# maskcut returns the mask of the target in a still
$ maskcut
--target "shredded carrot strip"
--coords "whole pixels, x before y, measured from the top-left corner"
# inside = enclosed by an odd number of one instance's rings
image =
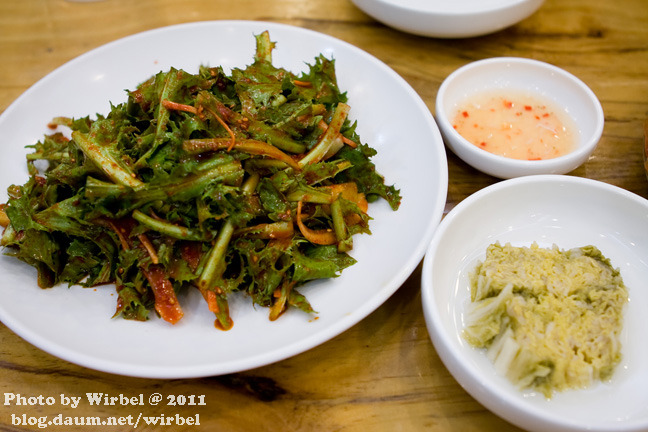
[[[357,143],[341,134],[339,134],[340,137],[344,143],[353,148],[357,148]],[[318,123],[318,125],[323,131],[324,133],[328,128],[328,124],[322,120]]]
[[[305,87],[312,87],[312,83],[307,81],[293,80],[293,82],[296,86]]]
[[[303,236],[312,243],[322,245],[331,245],[337,243],[337,239],[335,234],[333,230],[329,229],[321,230],[312,230],[305,226],[302,220],[302,201],[299,201],[297,205],[297,224]]]
[[[235,148],[243,152],[261,156],[265,156],[282,161],[296,170],[300,170],[298,163],[287,154],[272,145],[264,142],[251,139],[243,139],[235,141]],[[188,140],[183,143],[184,150],[194,154],[206,151],[215,151],[224,148],[225,144],[230,141],[226,138],[211,138],[207,139],[196,139]]]
[[[343,142],[353,148],[355,148],[357,147],[357,143],[341,135]]]
[[[328,129],[328,125],[324,120],[320,120],[318,123],[318,127],[322,129],[323,133],[324,132]]]
[[[128,250],[130,249],[130,245],[127,238],[125,237],[123,232],[117,227],[113,221],[109,220],[108,223],[113,230],[114,230],[117,235],[124,250]]]
[[[154,264],[158,264],[159,263],[159,259],[153,245],[145,234],[139,234],[138,237],[142,244],[145,248],[151,258],[151,260]]]
[[[194,107],[189,105],[173,102],[165,99],[161,102],[164,107],[170,110],[173,110],[182,111],[194,114],[198,114],[198,110]]]
[[[230,136],[230,143],[227,149],[229,151],[231,151],[234,146],[236,142],[236,139],[234,133],[228,125],[221,118],[217,113],[210,109],[206,107],[206,108],[211,115],[216,118],[216,119],[226,130]]]
[[[211,290],[206,289],[201,291],[206,302],[208,306],[209,311],[213,313],[219,313],[220,309],[218,305],[216,293],[215,292]]]
[[[142,268],[143,273],[149,282],[155,298],[155,309],[165,321],[175,325],[183,316],[183,312],[175,293],[173,286],[167,277],[165,276],[164,271],[159,265],[154,265],[147,268]]]

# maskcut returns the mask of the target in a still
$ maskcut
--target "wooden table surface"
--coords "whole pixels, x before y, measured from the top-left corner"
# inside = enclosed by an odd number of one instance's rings
[[[424,38],[402,33],[374,21],[347,0],[106,0],[95,2],[75,2],[63,0],[1,0],[0,5],[0,113],[25,90],[60,65],[89,50],[119,38],[145,30],[185,22],[209,20],[244,19],[278,22],[307,28],[342,39],[378,57],[407,80],[434,113],[434,100],[441,81],[456,68],[475,60],[497,56],[521,56],[553,63],[580,77],[597,94],[603,106],[606,122],[601,143],[588,162],[570,174],[604,181],[648,198],[648,184],[642,163],[643,121],[648,115],[648,2],[644,0],[548,0],[534,15],[515,26],[488,36],[456,40]],[[421,309],[419,267],[392,298],[364,320],[337,337],[305,353],[272,365],[232,375],[199,379],[157,380],[120,377],[80,367],[40,351],[0,324],[0,392],[26,396],[53,395],[84,396],[88,392],[119,394],[205,395],[205,406],[148,407],[144,415],[199,416],[200,425],[181,428],[158,427],[146,430],[265,431],[510,431],[518,429],[485,409],[459,386],[439,359],[429,339]],[[19,416],[127,416],[134,410],[118,406],[91,407],[87,402],[74,409],[57,402],[50,406],[0,406],[0,431],[40,430],[37,425],[17,425]],[[449,182],[446,211],[474,192],[499,180],[474,170],[448,152]],[[50,427],[53,431],[124,430],[128,427]]]

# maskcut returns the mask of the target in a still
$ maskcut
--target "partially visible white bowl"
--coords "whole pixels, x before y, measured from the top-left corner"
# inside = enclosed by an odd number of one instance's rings
[[[575,169],[588,160],[600,140],[603,131],[604,119],[603,109],[597,97],[585,83],[572,74],[551,64],[531,59],[511,57],[497,57],[469,63],[450,74],[440,86],[436,99],[435,116],[446,146],[467,163],[477,169],[490,175],[504,179],[528,175],[543,174],[565,174]],[[493,154],[474,145],[467,140],[454,129],[452,121],[458,109],[471,95],[493,90],[518,91],[550,100],[573,120],[577,137],[576,148],[568,154],[551,159],[529,161],[510,158]]]
[[[354,4],[370,16],[387,25],[402,31],[422,36],[444,38],[461,38],[478,36],[495,32],[510,26],[532,15],[542,4],[545,0],[351,0]]]
[[[497,415],[526,430],[561,432],[648,431],[648,346],[645,342],[648,326],[645,316],[648,308],[648,291],[644,288],[648,276],[648,200],[612,185],[579,177],[560,175],[539,175],[501,181],[477,192],[461,202],[449,212],[438,227],[426,254],[422,268],[422,301],[427,328],[439,356],[457,381],[477,400]],[[629,292],[630,301],[625,311],[622,338],[622,361],[617,367],[610,382],[596,384],[589,389],[560,392],[548,400],[541,394],[520,390],[496,372],[484,351],[472,347],[462,339],[465,308],[470,302],[469,274],[485,256],[486,248],[495,242],[517,246],[530,246],[535,240],[542,248],[555,244],[563,250],[593,244],[619,269]]]

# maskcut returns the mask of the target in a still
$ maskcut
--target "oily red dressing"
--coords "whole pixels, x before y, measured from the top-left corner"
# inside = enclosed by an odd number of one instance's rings
[[[526,160],[539,160],[555,158],[567,154],[576,147],[576,133],[570,118],[552,105],[550,101],[538,97],[516,92],[485,92],[474,96],[458,107],[452,126],[465,138],[478,147],[495,154],[515,159]]]

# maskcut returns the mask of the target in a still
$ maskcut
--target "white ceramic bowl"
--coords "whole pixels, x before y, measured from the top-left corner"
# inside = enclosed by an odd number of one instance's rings
[[[563,174],[568,173],[587,161],[599,142],[604,127],[604,114],[600,103],[593,91],[583,82],[572,74],[562,69],[547,63],[531,59],[510,57],[499,57],[477,61],[466,65],[456,70],[447,77],[439,88],[436,99],[435,116],[447,147],[467,163],[477,169],[490,175],[504,179],[528,175],[543,174]],[[452,121],[458,109],[467,98],[482,91],[505,91],[521,92],[548,100],[571,119],[574,126],[576,138],[576,149],[567,154],[556,158],[532,161],[515,159],[493,154],[472,144],[458,133],[453,127]]]
[[[432,341],[441,359],[458,382],[477,400],[496,414],[516,425],[530,431],[618,431],[648,431],[648,344],[644,343],[648,330],[648,322],[645,318],[648,300],[645,282],[648,278],[648,201],[630,192],[605,183],[579,177],[560,175],[540,175],[505,180],[481,190],[462,201],[449,212],[438,227],[424,259],[422,270],[422,299],[425,318]],[[528,246],[535,241],[543,248],[555,244],[562,249],[591,245],[596,245],[620,272],[628,289],[630,300],[625,311],[622,338],[622,359],[610,382],[599,383],[587,389],[562,392],[547,400],[543,395],[517,389],[505,377],[498,375],[483,351],[469,346],[462,338],[465,308],[470,302],[469,273],[484,256],[487,246],[497,241],[518,246]]]
[[[532,15],[542,4],[545,0],[391,0],[351,0],[354,4],[366,13],[377,20],[398,30],[422,36],[444,38],[460,38],[477,36],[495,32],[510,26]]]

